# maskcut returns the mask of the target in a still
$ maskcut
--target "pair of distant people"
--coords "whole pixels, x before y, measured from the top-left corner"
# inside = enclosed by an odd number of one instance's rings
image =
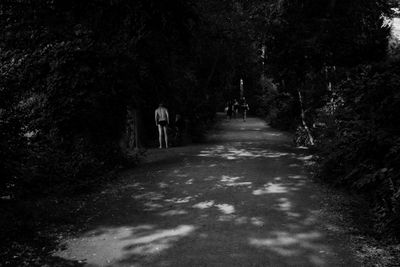
[[[160,103],[158,108],[155,111],[155,121],[157,128],[158,126],[159,142],[159,148],[161,149],[163,147],[162,140],[163,142],[163,137],[164,135],[165,147],[168,148],[168,133],[167,133],[169,122],[169,115],[168,110],[164,105],[163,103]],[[184,128],[184,123],[182,118],[180,114],[175,115],[175,140],[178,144],[179,143],[181,142],[182,134],[183,126]]]
[[[235,99],[233,102],[229,101],[227,102],[226,107],[227,119],[231,120],[230,119],[232,118],[232,114],[235,119],[236,119],[237,115],[239,111],[239,104],[237,100]]]
[[[247,111],[249,110],[249,106],[246,101],[245,97],[243,97],[240,105],[236,98],[233,102],[229,101],[228,101],[225,110],[226,108],[226,111],[227,119],[231,119],[233,114],[235,119],[237,118],[239,111],[240,108],[243,116],[243,121],[246,121],[247,117]]]

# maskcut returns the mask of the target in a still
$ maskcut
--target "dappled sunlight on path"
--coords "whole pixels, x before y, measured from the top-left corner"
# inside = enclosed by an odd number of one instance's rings
[[[73,238],[65,240],[66,249],[58,251],[56,255],[68,259],[82,260],[89,266],[344,266],[357,266],[346,247],[346,237],[327,230],[327,224],[319,213],[321,195],[317,186],[311,182],[304,166],[310,158],[306,150],[292,147],[286,134],[274,131],[266,126],[261,120],[250,118],[247,123],[236,121],[220,123],[218,131],[210,134],[207,144],[159,151],[150,151],[147,163],[124,174],[124,181],[106,191],[97,206],[102,206],[102,212],[93,219],[87,229]]]

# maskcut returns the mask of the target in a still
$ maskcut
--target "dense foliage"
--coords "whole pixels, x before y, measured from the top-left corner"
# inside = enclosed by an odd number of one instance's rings
[[[376,227],[381,232],[395,233],[398,238],[400,234],[400,148],[399,129],[400,93],[398,87],[400,83],[400,61],[369,65],[362,65],[354,69],[348,78],[339,83],[335,88],[331,103],[320,110],[319,115],[319,121],[325,126],[317,131],[320,151],[320,167],[319,176],[323,179],[348,187],[353,191],[366,194],[371,201],[376,221]]]
[[[313,111],[323,104],[328,91],[327,85],[331,77],[327,77],[327,68],[338,66],[350,67],[361,63],[379,60],[383,58],[386,52],[389,29],[382,27],[383,15],[389,12],[386,1],[314,1],[300,0],[298,1],[280,1],[270,6],[267,11],[269,16],[264,43],[266,47],[266,53],[267,73],[272,76],[280,88],[280,94],[288,94],[292,97],[284,97],[287,103],[282,105],[281,101],[274,101],[270,104],[284,107],[282,115],[275,118],[282,121],[284,116],[290,117],[300,117],[299,108],[295,109],[290,108],[295,102],[299,102],[298,95],[302,94],[303,103],[307,117],[311,118],[315,115]],[[281,125],[287,128],[295,128],[298,123],[292,120],[292,125]],[[274,115],[271,122],[279,127],[279,122],[275,122]]]
[[[93,184],[94,178],[126,160],[119,145],[125,125],[126,110],[128,106],[139,110],[142,117],[141,130],[144,144],[156,134],[153,119],[154,108],[163,100],[169,107],[172,119],[175,113],[180,113],[190,121],[195,121],[190,128],[192,133],[199,134],[213,116],[218,105],[232,88],[232,77],[246,57],[244,44],[234,42],[241,33],[228,21],[238,12],[232,2],[223,14],[218,12],[221,4],[216,1],[203,1],[196,4],[178,0],[167,3],[160,1],[109,1],[105,0],[77,1],[30,1],[8,1],[1,4],[1,27],[6,31],[1,35],[0,116],[2,165],[0,172],[2,193],[11,194],[16,197],[57,193],[64,189],[76,191]],[[227,88],[222,91],[215,88]]]
[[[319,159],[317,173],[321,179],[348,188],[353,192],[363,194],[371,200],[371,212],[376,220],[376,229],[381,232],[395,233],[399,238],[400,171],[398,167],[400,162],[398,117],[396,115],[399,111],[399,62],[392,50],[388,59],[388,46],[390,28],[384,19],[391,16],[391,8],[396,2],[380,1],[300,1],[280,1],[268,9],[269,18],[265,43],[267,50],[267,73],[276,84],[278,90],[267,90],[263,98],[271,124],[277,127],[295,130],[297,127],[296,141],[302,145],[314,144],[317,150]]]
[[[128,3],[113,4],[104,2],[102,8],[93,13],[94,6],[100,5],[100,1],[89,1],[84,3],[56,1],[26,1],[10,2],[2,6],[2,28],[7,30],[2,36],[1,108],[2,150],[4,154],[2,165],[2,184],[7,186],[8,191],[25,197],[29,194],[43,194],[49,186],[64,182],[78,184],[83,183],[88,174],[95,175],[121,156],[117,148],[117,141],[123,124],[125,99],[132,94],[129,90],[133,81],[129,72],[133,68],[135,55],[129,50],[139,41],[140,31],[131,14],[122,7]],[[114,24],[104,24],[108,20]],[[10,142],[17,147],[10,147]]]

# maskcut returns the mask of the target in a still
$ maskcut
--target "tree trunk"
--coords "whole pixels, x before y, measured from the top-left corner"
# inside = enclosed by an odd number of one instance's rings
[[[139,149],[140,145],[139,138],[139,119],[138,110],[134,108],[128,107],[127,108],[126,128],[125,132],[124,139],[122,143],[123,145],[123,150],[128,153],[133,150],[135,150]]]
[[[307,134],[309,139],[310,145],[314,146],[314,140],[308,127],[305,118],[305,114],[303,104],[302,96],[300,90],[301,89],[297,89],[299,100],[301,110],[301,114],[302,124]]]

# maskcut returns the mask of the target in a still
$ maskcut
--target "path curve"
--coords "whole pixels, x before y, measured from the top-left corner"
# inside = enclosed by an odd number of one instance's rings
[[[92,208],[99,209],[99,215],[89,218],[87,229],[76,236],[65,240],[65,249],[55,253],[56,256],[71,260],[81,260],[88,266],[293,266],[359,266],[353,258],[348,247],[348,237],[329,228],[329,223],[320,214],[320,203],[323,197],[320,188],[310,180],[305,167],[309,158],[306,150],[292,147],[290,136],[270,128],[261,119],[249,118],[247,122],[236,120],[220,122],[216,130],[210,133],[206,144],[163,150],[151,150],[145,163],[139,167],[124,173],[121,182],[106,190],[93,201]]]

